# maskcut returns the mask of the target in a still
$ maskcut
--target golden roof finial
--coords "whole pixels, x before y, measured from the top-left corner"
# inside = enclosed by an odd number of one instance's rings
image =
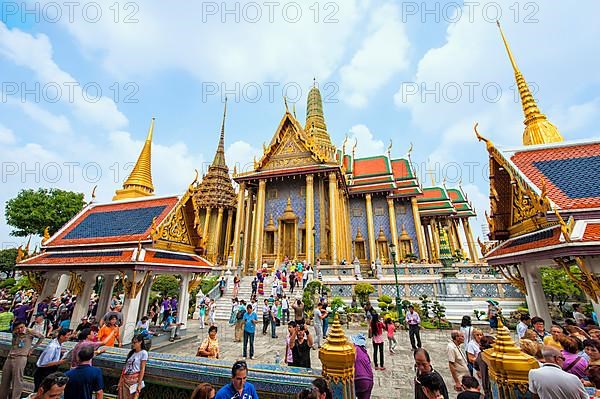
[[[93,188],[91,195],[91,199],[90,203],[93,203],[95,201],[96,197],[96,192],[97,186],[96,184]]]
[[[388,146],[387,149],[388,158],[391,160],[391,154],[392,146],[393,142],[392,144],[392,140],[391,138]]]
[[[284,94],[283,98],[285,106],[286,112],[287,113],[289,113],[288,105],[286,96]]]
[[[224,145],[224,138],[225,134],[224,130],[226,117],[227,105],[227,97],[225,97],[224,102],[224,109],[221,129],[219,141],[218,145],[213,161],[212,166],[223,168],[226,168],[225,154]]]
[[[42,237],[41,244],[43,245],[50,239],[49,228],[49,226],[47,226],[44,230],[43,235],[43,239]]]
[[[24,250],[26,256],[28,256],[30,251],[29,251],[31,240],[31,234],[28,239],[27,243]]]
[[[297,119],[296,112],[296,103],[294,102],[292,106],[292,112],[295,119]]]
[[[137,161],[133,168],[131,173],[123,185],[123,189],[117,190],[112,200],[117,200],[129,198],[134,198],[152,195],[154,192],[154,187],[152,182],[151,167],[151,148],[155,119],[153,116],[147,136],[147,137]]]
[[[503,31],[499,21],[497,21],[501,36],[513,68],[517,85],[521,99],[525,120],[524,119],[525,129],[523,135],[523,145],[532,145],[558,142],[562,142],[563,138],[558,130],[539,109],[527,83],[522,74],[518,68],[511,50]]]
[[[478,123],[476,122],[474,126],[474,130],[477,138],[480,142],[481,141],[485,142],[488,152],[490,152],[494,147],[492,142],[488,139],[481,135],[478,131]]]
[[[503,325],[502,318],[498,316],[498,325],[495,343],[490,349],[483,351],[482,356],[485,362],[489,367],[489,373],[493,380],[498,381],[508,381],[516,386],[520,384],[527,384],[528,378],[529,370],[539,368],[539,364],[535,358],[526,354],[519,349],[511,337],[509,330]]]
[[[352,147],[352,156],[353,162],[355,157],[355,152],[357,145],[357,139],[355,136],[355,141]]]
[[[347,144],[348,138],[348,134],[346,133],[342,146],[342,158],[345,154],[346,144]]]

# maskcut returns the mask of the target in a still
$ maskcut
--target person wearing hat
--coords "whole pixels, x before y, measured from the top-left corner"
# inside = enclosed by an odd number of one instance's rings
[[[496,329],[498,326],[498,314],[501,310],[497,301],[490,299],[489,298],[486,302],[488,303],[488,314],[487,314],[489,322],[490,328]]]
[[[355,394],[358,399],[367,399],[371,397],[371,392],[374,385],[374,378],[370,358],[366,346],[366,336],[362,333],[360,333],[351,337],[356,350],[355,365],[355,377],[354,381],[355,387]]]

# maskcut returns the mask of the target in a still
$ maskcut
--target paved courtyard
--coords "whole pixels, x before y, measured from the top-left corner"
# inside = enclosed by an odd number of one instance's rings
[[[388,354],[386,341],[385,363],[386,371],[374,371],[375,381],[375,386],[372,397],[373,399],[408,398],[414,398],[413,378],[414,374],[412,354],[407,331],[401,331],[396,334],[398,346],[394,355]],[[449,389],[451,398],[456,397],[452,392],[452,380],[448,368],[445,348],[449,339],[449,331],[434,331],[422,330],[421,335],[423,346],[430,352],[433,366],[443,377]],[[257,326],[257,333],[255,341],[255,360],[247,360],[249,364],[270,363],[275,361],[276,351],[283,359],[285,350],[285,335],[288,330],[284,327],[279,327],[277,331],[279,338],[275,339],[270,338],[270,332],[266,335],[262,335],[262,320]],[[242,357],[242,343],[233,343],[233,328],[224,321],[218,321],[218,334],[222,359],[234,361]],[[207,334],[207,329],[199,330],[197,320],[188,320],[189,329],[187,334],[198,334],[198,339],[186,342],[176,346],[171,349],[166,348],[162,351],[194,356],[198,346]],[[321,368],[321,364],[318,358],[318,351],[314,350],[311,355],[311,364],[316,368]],[[366,328],[353,328],[345,331],[348,336],[361,332],[366,333]],[[372,345],[368,338],[367,343],[368,351],[372,354]]]

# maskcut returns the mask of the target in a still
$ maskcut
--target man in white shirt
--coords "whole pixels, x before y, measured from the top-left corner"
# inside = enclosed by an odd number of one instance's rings
[[[61,365],[66,361],[63,357],[62,344],[71,338],[71,330],[67,329],[60,329],[57,334],[57,338],[53,339],[46,347],[40,355],[36,363],[37,368],[34,373],[34,391],[37,391],[45,377],[57,371],[60,365]]]
[[[289,306],[289,302],[286,296],[287,295],[283,295],[281,302],[282,314],[282,323],[287,324],[290,318]]]
[[[529,314],[523,313],[520,318],[520,322],[517,325],[516,329],[517,333],[519,339],[522,339],[527,330],[530,328],[531,324],[531,318]]]
[[[545,362],[541,368],[535,369],[529,371],[529,390],[532,394],[532,398],[537,399],[588,399],[589,395],[585,391],[583,384],[575,375],[566,372],[562,370],[564,358],[560,351],[552,347],[547,346],[542,351]]]
[[[460,347],[464,341],[464,336],[462,332],[455,330],[451,332],[451,340],[447,346],[447,351],[449,367],[453,380],[454,384],[453,384],[455,391],[459,392],[462,391],[462,376],[470,376],[465,355]]]
[[[422,346],[420,336],[420,317],[418,313],[414,309],[414,305],[409,305],[408,311],[406,314],[405,320],[409,327],[409,334],[412,350],[415,351]],[[417,342],[415,342],[415,337],[416,339]]]

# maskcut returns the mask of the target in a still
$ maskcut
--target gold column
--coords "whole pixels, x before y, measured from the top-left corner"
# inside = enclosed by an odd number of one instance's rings
[[[256,229],[256,223],[257,207],[256,198],[253,198],[251,217],[251,237],[249,249],[248,267],[250,267],[250,263],[254,260],[255,253]]]
[[[262,242],[264,222],[264,212],[265,198],[266,182],[263,178],[259,182],[259,187],[257,199],[255,230],[255,249],[254,260],[255,268],[259,267],[261,263],[262,253]]]
[[[343,208],[341,197],[341,192],[338,187],[336,190],[336,209],[337,231],[336,235],[337,239],[337,254],[338,260],[344,259],[344,244],[345,246],[343,230],[344,224],[342,216],[343,212],[342,210]]]
[[[232,243],[231,235],[232,231],[232,223],[234,209],[228,209],[228,213],[226,225],[226,229],[223,254],[225,260],[229,258],[230,252],[230,247]],[[237,259],[232,257],[233,266],[237,264]],[[240,243],[236,240],[234,246]]]
[[[248,250],[249,245],[252,241],[253,231],[251,222],[252,208],[253,208],[252,201],[252,197],[253,195],[251,190],[248,190],[247,197],[245,201],[246,204],[244,210],[245,210],[244,223],[244,237],[242,251],[242,256],[243,262],[247,269],[249,262]]]
[[[401,252],[401,248],[399,246],[397,231],[395,208],[393,198],[387,198],[390,227],[392,242],[395,246],[397,256]],[[398,261],[398,258],[395,259]],[[390,256],[391,258],[391,253]]]
[[[315,221],[314,220],[314,175],[310,174],[306,176],[306,212],[305,223],[306,231],[305,229],[306,239],[306,253],[309,264],[315,265],[314,253],[315,244],[314,240],[313,231]]]
[[[242,249],[239,245],[244,245],[238,241],[240,236],[240,233],[243,227],[245,212],[244,213],[245,197],[245,182],[241,182],[239,186],[236,215],[234,235],[235,239],[233,250],[233,258],[234,264],[238,264],[239,254]],[[232,214],[232,209],[229,213]]]
[[[369,262],[374,262],[376,259],[376,246],[374,228],[373,218],[372,201],[371,194],[365,194],[366,205],[367,227],[368,231],[369,251],[369,258],[370,256]]]
[[[433,260],[436,261],[439,259],[439,252],[440,248],[439,241],[439,234],[438,229],[437,222],[435,218],[431,218],[430,221],[430,225],[432,237],[433,245]]]
[[[454,219],[450,219],[451,223],[451,227],[454,235],[457,247],[461,252],[462,254],[462,243],[461,241],[457,223],[458,223],[457,219],[452,218]]]
[[[208,252],[209,248],[209,241],[208,232],[210,220],[211,213],[212,209],[210,208],[206,208],[205,215],[203,231],[203,236],[202,238],[204,242],[206,254],[209,255],[212,253]]]
[[[218,208],[218,213],[217,220],[216,229],[214,237],[214,245],[213,258],[215,261],[218,259],[219,253],[219,248],[221,236],[223,217],[224,209],[222,208]]]
[[[453,233],[451,219],[446,219],[445,222],[446,228],[448,235],[449,239],[449,243],[452,255],[454,255],[458,247],[457,248],[456,238]]]
[[[337,264],[337,239],[336,235],[337,231],[336,215],[337,209],[336,202],[337,194],[336,196],[337,188],[337,178],[335,172],[331,172],[329,175],[329,204],[330,212],[329,210],[330,228],[330,255],[332,264],[335,265]]]
[[[418,210],[418,206],[416,197],[411,197],[411,205],[413,216],[418,247],[419,251],[419,255],[420,259],[427,259],[427,252],[424,239],[422,226],[420,216]]]
[[[432,245],[431,240],[429,236],[429,232],[427,224],[422,226],[426,240],[427,254],[422,256],[421,255],[421,259],[426,259],[428,262],[433,263],[434,259],[433,258],[433,253],[431,245]]]
[[[353,249],[352,246],[352,242],[353,238],[352,237],[350,217],[349,197],[344,193],[344,210],[345,220],[346,232],[345,230],[347,244],[346,253],[348,262],[350,263],[353,261],[352,256]]]
[[[472,263],[478,263],[479,261],[478,253],[477,251],[468,219],[469,218],[463,218],[462,221],[464,231],[467,241],[470,255]]]
[[[325,196],[325,190],[324,179],[318,179],[319,189],[320,213],[320,241],[319,256],[322,260],[324,258],[326,253],[327,253],[326,248],[324,244],[326,235],[326,227]]]

